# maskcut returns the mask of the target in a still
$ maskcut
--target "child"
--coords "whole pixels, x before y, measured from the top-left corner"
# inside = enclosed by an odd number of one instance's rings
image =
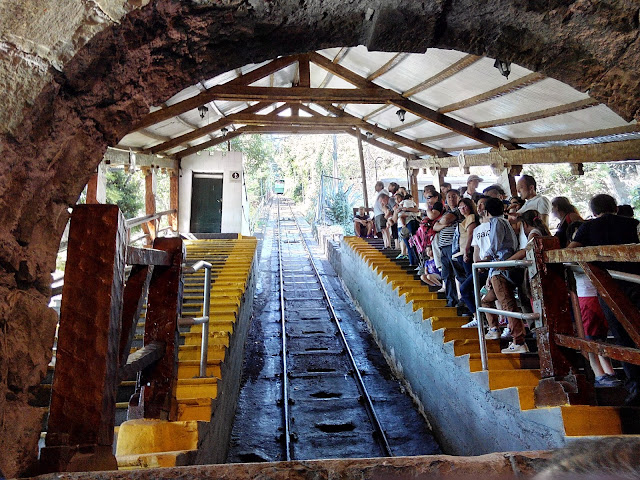
[[[359,207],[358,214],[354,216],[354,230],[356,236],[371,238],[372,234],[373,226],[373,222],[368,215],[363,207]]]
[[[433,286],[441,287],[442,285],[441,273],[437,267],[433,255],[433,251],[431,246],[427,246],[426,251],[427,259],[425,263],[425,273],[420,276],[421,280],[428,285]]]

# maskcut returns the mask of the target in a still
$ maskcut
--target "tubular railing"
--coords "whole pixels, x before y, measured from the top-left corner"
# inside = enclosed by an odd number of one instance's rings
[[[186,274],[192,274],[204,268],[205,270],[203,301],[203,315],[200,317],[182,317],[179,321],[179,326],[202,325],[201,356],[200,355],[199,377],[207,377],[206,373],[208,352],[208,344],[210,319],[209,315],[210,305],[211,279],[211,273],[212,265],[206,261],[200,260],[190,267],[185,267],[182,271]]]
[[[479,277],[478,270],[488,268],[529,268],[534,263],[529,260],[508,260],[506,261],[481,262],[473,263],[472,267],[472,271],[474,287],[474,295],[476,306],[476,318],[478,321],[478,330],[482,370],[488,370],[488,359],[484,329],[484,324],[481,313],[488,313],[516,318],[523,320],[536,320],[540,318],[540,313],[528,313],[514,312],[486,307],[482,307],[481,304]]]

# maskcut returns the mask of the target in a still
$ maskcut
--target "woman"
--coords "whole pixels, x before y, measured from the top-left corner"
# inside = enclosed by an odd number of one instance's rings
[[[551,203],[552,205],[552,214],[561,221],[560,222],[555,236],[559,238],[562,249],[568,245],[567,233],[567,228],[572,222],[579,221],[583,221],[575,206],[571,204],[570,200],[566,197],[562,196],[558,196],[553,199]]]
[[[520,222],[526,236],[526,242],[524,245],[520,243],[520,249],[509,258],[509,260],[521,260],[525,258],[526,254],[526,250],[525,248],[529,241],[538,236],[551,236],[549,229],[541,218],[539,213],[535,210],[530,210],[518,215],[518,221]]]
[[[473,257],[471,244],[473,237],[473,231],[480,223],[475,203],[470,198],[462,198],[458,204],[458,209],[464,218],[458,225],[458,236],[459,252],[453,256],[460,264],[464,273],[457,278],[462,283],[472,272]]]

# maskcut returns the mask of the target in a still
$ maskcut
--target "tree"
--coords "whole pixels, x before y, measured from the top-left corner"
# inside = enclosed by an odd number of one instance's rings
[[[133,218],[139,215],[144,206],[144,191],[139,177],[135,175],[131,175],[121,170],[108,170],[106,176],[106,203],[115,204],[120,208],[126,218]]]

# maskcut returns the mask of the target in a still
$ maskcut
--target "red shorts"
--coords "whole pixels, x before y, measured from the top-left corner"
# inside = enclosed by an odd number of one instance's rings
[[[598,297],[579,297],[579,302],[582,321],[584,328],[584,333],[587,338],[602,339],[606,338],[608,331],[608,325],[606,319],[598,301]]]

